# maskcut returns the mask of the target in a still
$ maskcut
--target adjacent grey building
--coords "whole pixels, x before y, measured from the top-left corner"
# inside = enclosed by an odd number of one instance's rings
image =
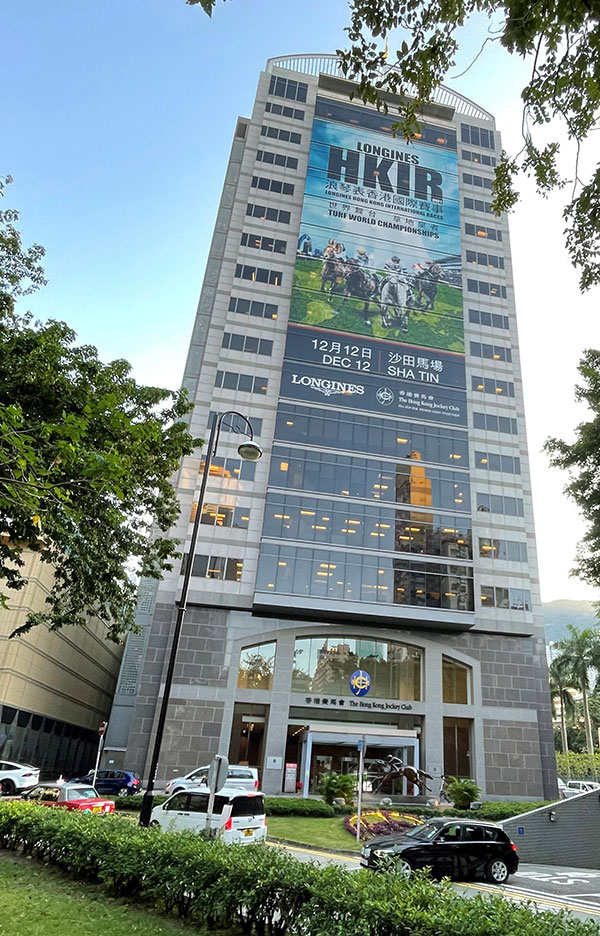
[[[195,404],[190,429],[205,438],[213,414],[235,409],[249,418],[265,456],[257,463],[242,462],[237,454],[242,424],[229,416],[211,469],[195,556],[187,555],[203,464],[201,451],[183,461],[176,482],[182,513],[175,531],[192,566],[191,596],[176,668],[158,781],[185,773],[219,752],[259,768],[265,792],[313,791],[324,771],[356,771],[358,742],[364,738],[366,766],[392,753],[428,772],[433,794],[443,774],[474,778],[487,798],[543,798],[555,794],[556,774],[540,601],[508,224],[491,213],[491,181],[502,143],[491,113],[445,87],[425,111],[420,131],[409,144],[393,134],[393,98],[388,115],[349,99],[353,86],[339,75],[334,55],[272,58],[261,73],[252,116],[237,123],[183,380]],[[181,578],[181,562],[162,582],[141,582],[138,611],[141,633],[128,639],[110,722],[104,761],[147,773]],[[405,782],[387,791],[410,796],[416,791]]]

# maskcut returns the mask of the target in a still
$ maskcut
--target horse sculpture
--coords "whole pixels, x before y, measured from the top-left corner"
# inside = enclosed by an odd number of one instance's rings
[[[382,283],[379,303],[381,312],[382,324],[386,329],[397,323],[404,332],[408,331],[409,309],[412,303],[412,297],[407,282],[402,274],[392,274],[385,277]]]
[[[387,760],[375,760],[371,766],[372,772],[371,777],[373,784],[373,792],[377,794],[385,782],[403,778],[418,788],[420,796],[431,790],[426,783],[426,779],[433,780],[433,777],[424,771],[409,765],[405,765],[401,758],[393,755],[388,755]]]
[[[429,311],[433,310],[437,294],[439,281],[445,277],[444,271],[440,264],[428,261],[424,269],[417,273],[414,280],[414,284],[415,294],[414,299],[418,307],[422,311]]]

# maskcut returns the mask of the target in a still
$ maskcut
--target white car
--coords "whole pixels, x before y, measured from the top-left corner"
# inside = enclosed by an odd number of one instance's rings
[[[243,790],[223,789],[215,795],[210,829],[217,832],[219,838],[227,844],[253,844],[264,841],[267,832],[264,800],[263,795]],[[180,791],[152,810],[150,827],[160,827],[161,831],[170,832],[184,831],[201,832],[207,828],[207,807],[210,793],[205,789],[197,788],[191,791]]]
[[[238,789],[257,791],[259,787],[258,773],[257,768],[238,765],[229,765],[227,779],[224,785],[225,788],[234,787]],[[167,795],[181,791],[195,789],[206,784],[210,765],[196,768],[185,776],[174,778],[167,783],[165,791]]]
[[[29,789],[37,785],[39,781],[40,770],[30,765],[17,763],[6,761],[0,761],[0,794],[5,795],[14,795]]]
[[[569,780],[566,785],[566,789],[574,792],[569,795],[574,795],[585,792],[589,792],[595,790],[600,790],[600,783],[592,781],[574,780]]]

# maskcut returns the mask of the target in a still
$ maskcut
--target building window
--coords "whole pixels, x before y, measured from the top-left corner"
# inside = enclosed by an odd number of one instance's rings
[[[481,558],[494,559],[524,563],[528,561],[527,551],[527,547],[526,543],[518,541],[501,540],[479,537],[479,554]]]
[[[283,106],[276,103],[267,101],[265,105],[265,113],[272,113],[276,115],[294,119],[301,121],[304,121],[305,111],[300,109],[296,109],[288,106]]]
[[[523,499],[518,497],[506,496],[477,492],[476,498],[478,511],[496,513],[507,516],[520,517],[524,517]]]
[[[268,177],[252,176],[251,187],[266,191],[287,195],[294,195],[294,185],[280,180],[267,178]]]
[[[256,463],[241,459],[233,458],[213,457],[210,467],[209,474],[210,477],[217,477],[225,479],[251,481],[255,479]],[[201,459],[199,474],[204,472],[205,464],[205,460]],[[232,489],[229,485],[228,489]]]
[[[232,432],[236,434],[241,432],[245,433],[247,428],[245,421],[240,419],[236,414],[229,414],[221,423],[221,433]],[[250,419],[253,431],[254,437],[260,437],[262,432],[263,419],[252,415]],[[215,416],[215,411],[210,411],[206,434],[210,434],[210,428],[213,424],[213,420]],[[243,464],[249,464],[247,461]]]
[[[300,133],[295,132],[280,128],[267,125],[262,125],[260,132],[261,136],[265,136],[269,139],[273,139],[298,145],[301,143],[302,138]]]
[[[511,349],[507,347],[471,341],[470,344],[470,354],[475,357],[478,357],[490,360],[499,361],[510,363],[512,359]]]
[[[487,149],[495,150],[494,131],[472,125],[465,124],[461,123],[461,142]]]
[[[467,279],[467,285],[468,291],[493,298],[507,298],[507,291],[504,285],[471,279]]]
[[[298,159],[295,157],[287,156],[284,154],[276,153],[269,151],[257,150],[256,161],[274,165],[293,170],[297,169],[298,165]]]
[[[473,412],[473,424],[474,428],[506,434],[516,435],[518,431],[517,424],[517,420],[513,418],[481,413],[477,412]]]
[[[273,348],[273,341],[235,333],[225,332],[223,336],[222,347],[229,350],[241,351],[266,356],[271,356]]]
[[[239,582],[242,576],[243,564],[242,559],[203,555],[195,555],[193,560],[191,577],[214,579]],[[186,553],[180,574],[183,574],[189,557]]]
[[[491,203],[478,199],[473,199],[469,197],[464,197],[463,202],[465,209],[488,213],[493,213]]]
[[[217,371],[215,382],[215,386],[219,388],[243,392],[266,395],[268,387],[268,378],[261,376],[254,376],[246,374],[223,371]]]
[[[463,173],[462,179],[463,183],[491,191],[492,187],[492,179],[487,177],[483,177],[479,175],[468,173]]]
[[[465,233],[468,235],[491,240],[502,242],[502,230],[491,227],[487,227],[470,223],[465,223]]]
[[[291,212],[252,203],[248,203],[246,211],[246,215],[257,219],[271,221],[280,224],[290,224]]]
[[[270,81],[268,94],[272,95],[290,100],[302,102],[306,102],[308,89],[308,85],[305,83],[272,75]]]
[[[469,321],[474,324],[478,324],[487,327],[491,327],[500,328],[505,330],[509,330],[509,320],[508,316],[492,313],[482,310],[469,309]]]
[[[282,240],[276,239],[269,235],[261,235],[243,232],[241,236],[241,245],[255,249],[281,254],[285,254],[286,250],[286,241]]]
[[[201,524],[220,527],[231,527],[241,529],[247,529],[249,520],[249,508],[243,507],[235,507],[224,504],[217,504],[205,503],[202,510]],[[193,510],[191,519],[192,523],[195,518],[195,510]]]
[[[482,154],[463,149],[461,152],[462,159],[471,162],[492,167],[496,167],[496,158],[488,155],[489,154]]]
[[[278,316],[278,306],[274,304],[255,301],[244,298],[232,296],[229,303],[229,311],[238,314],[249,315],[255,317],[276,320]]]
[[[505,269],[504,258],[497,255],[484,253],[470,250],[466,250],[466,259],[467,263],[480,265],[494,269]]]
[[[442,662],[442,677],[443,703],[466,704],[471,704],[471,668],[449,658],[443,657]]]
[[[418,648],[400,643],[342,637],[326,637],[298,638],[295,643],[292,677],[292,692],[317,692],[330,695],[350,695],[349,678],[358,669],[365,669],[372,679],[368,698],[420,701],[421,695],[423,651]]]
[[[529,589],[485,586],[481,586],[481,605],[484,607],[493,607],[501,609],[505,609],[525,611],[531,611],[531,593]]]
[[[497,453],[476,451],[475,454],[475,466],[485,470],[502,472],[512,474],[521,474],[520,457]]]
[[[252,689],[271,690],[272,684],[276,646],[275,641],[247,647],[241,651],[238,673],[237,688],[242,689]]]
[[[270,270],[266,268],[255,267],[243,264],[237,264],[235,270],[234,276],[248,281],[277,286],[281,286],[282,282],[282,272],[278,271]]]
[[[494,378],[485,378],[473,375],[471,378],[472,390],[483,393],[493,395],[497,397],[514,397],[514,383],[505,381]]]

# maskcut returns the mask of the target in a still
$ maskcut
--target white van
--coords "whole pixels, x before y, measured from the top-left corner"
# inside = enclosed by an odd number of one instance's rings
[[[263,794],[226,788],[216,794],[210,828],[218,832],[221,840],[228,844],[251,844],[264,841],[267,831]],[[152,810],[150,827],[160,827],[164,832],[183,831],[202,832],[206,827],[206,821],[209,792],[205,789],[198,789],[191,791],[180,791]]]

